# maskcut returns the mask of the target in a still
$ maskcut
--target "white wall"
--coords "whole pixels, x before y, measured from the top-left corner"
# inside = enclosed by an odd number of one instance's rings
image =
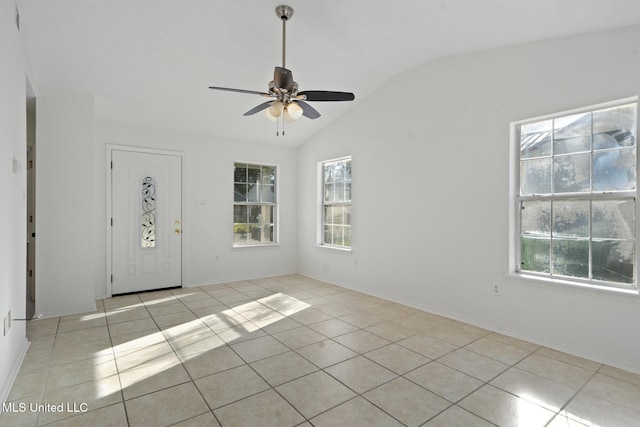
[[[296,271],[296,183],[296,163],[295,150],[291,148],[216,139],[212,137],[148,128],[105,120],[95,117],[93,96],[44,86],[38,88],[36,125],[38,166],[36,178],[37,239],[36,268],[36,313],[48,317],[95,310],[95,299],[107,296],[106,179],[106,144],[179,151],[183,153],[183,286],[193,286],[292,273]],[[279,165],[280,245],[271,247],[233,249],[233,161],[245,161]],[[205,207],[196,207],[196,201],[205,201]]]
[[[94,169],[94,225],[92,234],[95,267],[93,277],[96,298],[104,296],[106,291],[105,266],[106,255],[105,208],[106,199],[105,170],[106,145],[110,144],[178,151],[183,153],[183,286],[194,286],[293,273],[296,271],[296,151],[292,148],[227,140],[206,136],[148,128],[100,119],[95,120],[96,140],[93,153]],[[278,165],[279,181],[280,244],[276,246],[243,248],[233,248],[233,165],[235,161],[243,161]],[[204,207],[195,206],[197,201],[205,201]]]
[[[393,79],[327,130],[298,149],[298,232],[299,272],[364,291],[627,369],[640,373],[640,298],[590,290],[547,285],[507,278],[509,235],[509,122],[640,94],[640,26],[628,28],[438,59]],[[352,254],[316,247],[317,194],[316,165],[318,161],[346,155],[353,155]],[[492,294],[492,284],[501,284],[501,295]]]
[[[0,2],[0,55],[2,62],[0,69],[0,147],[0,320],[1,323],[11,310],[13,319],[23,319],[25,315],[26,293],[26,242],[26,74],[21,39],[14,22],[14,2]],[[0,322],[0,402],[5,402],[28,345],[25,335],[25,321],[14,321],[5,337]],[[14,173],[14,158],[17,162],[18,168]]]
[[[36,181],[36,313],[48,317],[95,310],[93,275],[92,236],[91,232],[95,219],[93,209],[93,138],[93,96],[75,93],[49,87],[38,86],[36,102],[37,120],[36,124],[37,154],[38,159]]]

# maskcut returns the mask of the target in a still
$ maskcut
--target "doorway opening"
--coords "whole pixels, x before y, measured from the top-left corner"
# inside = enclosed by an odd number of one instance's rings
[[[27,160],[26,171],[27,180],[26,187],[27,212],[26,225],[26,301],[25,319],[32,319],[36,313],[36,281],[35,274],[36,268],[35,264],[36,248],[36,219],[35,215],[36,191],[35,170],[36,158],[36,100],[34,92],[27,78],[26,87],[27,87],[26,108],[26,156]]]

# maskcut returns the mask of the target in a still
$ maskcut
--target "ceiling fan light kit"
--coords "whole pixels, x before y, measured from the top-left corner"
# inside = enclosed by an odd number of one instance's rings
[[[210,89],[258,95],[272,99],[261,104],[244,113],[244,116],[250,116],[264,110],[265,116],[270,120],[276,122],[281,118],[285,122],[290,123],[304,116],[310,119],[315,119],[321,116],[319,112],[305,101],[351,101],[355,99],[354,94],[349,92],[323,91],[316,90],[300,92],[297,83],[293,79],[291,71],[286,68],[286,22],[292,18],[293,10],[289,5],[279,5],[275,10],[277,16],[282,22],[282,67],[275,67],[273,80],[269,83],[267,92],[211,86]]]

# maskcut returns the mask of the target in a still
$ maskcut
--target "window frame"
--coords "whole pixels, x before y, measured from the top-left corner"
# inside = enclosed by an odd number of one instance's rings
[[[347,161],[349,162],[352,170],[353,164],[353,159],[351,155],[330,159],[318,162],[318,216],[317,239],[317,246],[341,251],[352,252],[352,237],[350,237],[350,245],[342,245],[326,243],[324,230],[325,222],[325,207],[330,206],[348,206],[351,211],[352,204],[353,179],[352,172],[349,181],[351,199],[347,200],[327,202],[324,197],[325,187],[324,170],[325,166],[330,164]],[[352,230],[351,217],[351,212],[349,214],[349,229]],[[350,236],[352,236],[351,231]]]
[[[232,248],[250,248],[274,246],[279,246],[279,166],[275,164],[251,161],[234,161],[233,164],[233,217]],[[237,224],[246,224],[244,223],[235,223],[236,206],[270,206],[273,210],[272,219],[271,223],[273,227],[272,234],[272,240],[264,242],[248,241],[244,243],[235,240],[235,228]],[[248,168],[252,166],[260,168],[261,174],[263,167],[274,169],[274,182],[273,187],[274,193],[272,202],[256,201],[237,201],[235,196],[236,190],[236,184],[240,184],[235,180],[235,171],[238,166]]]
[[[510,237],[509,252],[509,275],[519,278],[564,285],[568,285],[635,295],[640,295],[638,283],[639,275],[638,271],[640,258],[638,237],[640,236],[638,226],[640,208],[637,198],[640,179],[638,172],[640,165],[638,147],[639,108],[638,97],[636,96],[557,113],[514,122],[510,123],[510,197],[509,220]],[[576,114],[591,112],[636,103],[636,128],[635,155],[636,181],[635,190],[595,191],[590,187],[590,191],[582,192],[575,192],[540,194],[520,194],[521,179],[520,132],[523,125],[554,119],[558,119]],[[523,270],[521,264],[522,260],[521,241],[522,233],[521,220],[522,202],[542,200],[557,201],[584,200],[589,201],[589,216],[593,202],[615,200],[634,200],[635,220],[633,238],[634,251],[633,262],[633,281],[628,284],[603,280],[593,279],[591,268],[592,261],[591,250],[591,242],[599,241],[591,232],[591,220],[589,220],[589,233],[586,239],[589,243],[589,278],[584,278]],[[594,149],[591,145],[589,152],[592,166]],[[592,181],[594,171],[590,169],[589,180]],[[555,154],[551,154],[552,166]]]

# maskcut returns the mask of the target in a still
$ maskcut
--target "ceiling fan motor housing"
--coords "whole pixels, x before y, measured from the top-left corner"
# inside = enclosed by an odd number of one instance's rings
[[[293,80],[291,71],[285,68],[279,67],[275,67],[274,79],[276,87],[277,87],[281,90],[285,90],[290,93],[293,92],[294,86],[296,84]]]

